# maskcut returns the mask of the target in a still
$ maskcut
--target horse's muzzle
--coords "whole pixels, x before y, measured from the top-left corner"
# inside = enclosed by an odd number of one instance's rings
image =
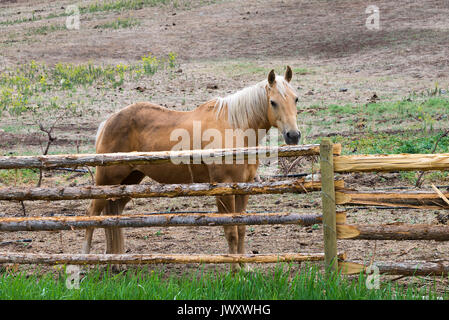
[[[301,134],[300,132],[295,130],[291,130],[283,134],[285,142],[289,145],[295,145],[299,143],[299,140],[301,136]]]

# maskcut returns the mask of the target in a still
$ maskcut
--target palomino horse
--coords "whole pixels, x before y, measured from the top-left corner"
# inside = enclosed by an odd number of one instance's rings
[[[297,124],[297,95],[290,83],[292,76],[292,69],[288,66],[284,77],[276,76],[273,69],[268,75],[267,79],[228,96],[209,101],[191,111],[183,112],[171,110],[146,102],[133,104],[113,114],[99,126],[96,142],[96,153],[128,152],[139,151],[143,152],[173,150],[177,143],[170,138],[173,132],[180,129],[187,133],[190,138],[187,144],[187,149],[211,149],[209,141],[194,141],[194,124],[200,125],[202,133],[211,130],[220,133],[224,140],[226,130],[240,131],[253,129],[257,137],[255,141],[245,140],[245,147],[256,146],[262,134],[274,126],[282,132],[286,144],[297,144],[300,136]],[[251,164],[246,161],[241,164],[207,164],[203,163],[191,164],[177,164],[171,163],[152,165],[120,165],[105,167],[97,167],[95,179],[98,185],[139,184],[146,175],[159,183],[185,183],[250,182],[254,180],[259,162]],[[91,203],[87,214],[91,216],[100,215],[104,209],[104,215],[120,215],[130,197],[114,200],[94,199]],[[248,195],[216,196],[217,207],[220,213],[240,213],[246,210]],[[225,226],[224,230],[230,253],[244,253],[245,226]],[[124,238],[121,228],[106,228],[106,253],[124,253]],[[86,235],[83,252],[90,253],[93,229],[86,229]],[[233,138],[231,142],[222,140],[221,146],[228,148],[233,146]],[[234,264],[232,270],[238,270],[241,266]]]

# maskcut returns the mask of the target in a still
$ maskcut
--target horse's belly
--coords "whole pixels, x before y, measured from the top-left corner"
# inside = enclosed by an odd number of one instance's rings
[[[160,183],[172,184],[189,183],[209,183],[210,179],[208,171],[207,166],[203,165],[191,165],[189,166],[185,165],[163,164],[154,165],[141,166],[137,169],[142,172],[146,175],[152,179]]]

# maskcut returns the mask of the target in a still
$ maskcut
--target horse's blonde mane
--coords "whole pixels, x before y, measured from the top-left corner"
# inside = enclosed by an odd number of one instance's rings
[[[227,106],[228,120],[229,124],[234,128],[238,128],[245,129],[253,127],[267,120],[267,95],[266,86],[269,84],[267,79],[256,84],[243,89],[225,97],[218,97],[215,105],[217,120],[222,114],[225,106]],[[287,91],[287,87],[294,91],[291,85],[281,76],[276,76],[276,87],[280,94],[285,97]]]

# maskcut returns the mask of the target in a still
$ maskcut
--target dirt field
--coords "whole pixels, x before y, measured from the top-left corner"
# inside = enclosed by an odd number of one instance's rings
[[[0,1],[0,71],[34,60],[51,65],[58,63],[133,64],[149,52],[161,57],[173,51],[178,55],[175,73],[158,72],[149,80],[127,81],[117,89],[104,90],[94,86],[74,91],[70,97],[56,93],[47,94],[77,101],[82,111],[78,117],[62,119],[55,128],[56,141],[51,147],[52,153],[92,152],[97,125],[113,112],[133,102],[147,100],[178,110],[188,110],[216,96],[222,96],[264,79],[271,68],[281,73],[288,63],[295,71],[293,82],[299,93],[300,124],[304,137],[302,143],[308,143],[324,136],[342,135],[359,139],[374,129],[378,132],[413,132],[414,119],[400,118],[391,124],[373,120],[371,127],[359,128],[344,121],[345,115],[320,117],[319,108],[325,109],[332,104],[364,104],[375,92],[382,101],[397,101],[433,88],[437,85],[447,92],[449,76],[449,1],[375,1],[380,10],[380,30],[368,30],[365,25],[367,1],[206,1],[178,2],[154,7],[146,6],[139,10],[103,11],[82,13],[80,30],[56,29],[41,33],[32,28],[64,25],[66,17],[60,16],[71,1]],[[138,253],[225,253],[227,249],[222,228],[193,228],[144,228],[125,231],[127,252]],[[247,229],[247,252],[260,253],[291,252],[322,252],[322,228],[291,226],[255,226]],[[431,260],[448,256],[449,244],[432,241],[339,241],[339,249],[347,252],[349,259],[370,259],[373,253],[376,260]],[[13,244],[1,246],[1,250],[56,253],[80,252],[84,232],[78,231],[21,233],[0,234],[0,240],[32,239],[31,245]],[[31,117],[20,127],[15,117],[4,114],[1,119],[0,150],[2,154],[40,153],[46,137],[37,133]],[[348,208],[349,222],[364,223],[438,223],[435,212],[428,210],[391,210]],[[248,211],[289,211],[320,212],[319,193],[303,195],[251,196]],[[174,199],[133,200],[127,208],[126,213],[166,211],[215,211],[215,200],[211,198],[182,198]],[[88,205],[88,201],[42,202],[26,201],[26,216],[83,215]],[[396,173],[379,175],[371,174],[345,176],[348,186],[356,188],[375,188],[412,185]],[[44,174],[43,185],[89,185],[90,175],[77,176],[73,173],[53,172]],[[135,18],[141,24],[128,28],[113,29],[96,27],[119,18]],[[19,216],[23,213],[21,204],[2,201],[0,216]],[[103,252],[104,233],[98,229],[94,235],[94,253]],[[310,170],[310,162],[304,161],[292,171],[299,172]],[[434,130],[447,126],[447,118],[434,123]],[[34,16],[36,21],[17,22]],[[165,268],[184,270],[179,265]],[[93,1],[81,1],[82,6]]]

